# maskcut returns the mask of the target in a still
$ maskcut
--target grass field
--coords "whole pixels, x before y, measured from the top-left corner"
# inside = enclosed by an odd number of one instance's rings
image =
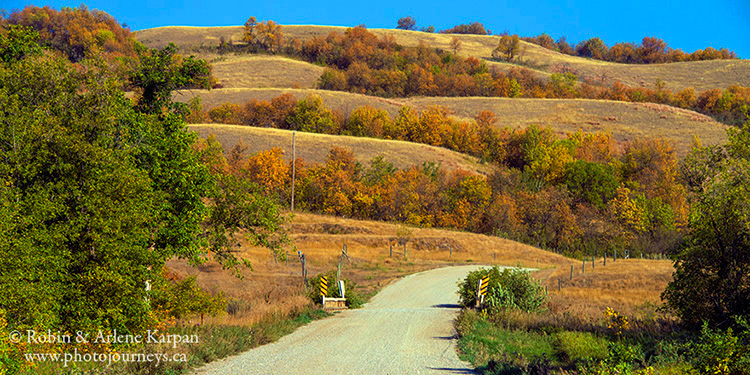
[[[441,167],[448,170],[462,169],[485,175],[491,173],[493,167],[488,164],[480,164],[476,158],[443,148],[401,141],[375,139],[362,137],[340,136],[297,132],[296,139],[296,155],[309,163],[321,163],[326,161],[330,149],[334,146],[347,148],[353,151],[356,159],[366,167],[374,157],[381,155],[396,167],[402,169],[428,162],[440,163]],[[205,138],[214,133],[226,150],[230,150],[240,140],[247,145],[250,153],[266,150],[277,146],[283,150],[285,160],[290,161],[292,157],[292,131],[233,125],[208,124],[190,125],[190,128]]]
[[[319,95],[327,106],[348,115],[357,106],[368,105],[386,110],[394,117],[401,106],[408,105],[421,110],[431,105],[442,105],[451,109],[456,117],[465,119],[472,118],[482,110],[492,110],[499,119],[497,126],[502,127],[523,128],[533,124],[549,127],[560,134],[582,130],[588,132],[609,131],[619,142],[645,137],[660,137],[673,141],[678,155],[683,155],[690,149],[694,135],[698,135],[705,144],[717,144],[726,141],[725,126],[706,116],[694,112],[657,104],[573,99],[521,99],[499,98],[454,98],[432,97],[397,99],[386,99],[342,92],[318,90],[290,89],[233,89],[196,90],[185,91],[175,97],[180,101],[186,101],[195,95],[200,95],[206,110],[225,102],[243,103],[252,99],[267,100],[285,93],[293,93],[299,100],[311,94]]]
[[[667,89],[678,90],[688,87],[692,87],[699,91],[715,88],[725,88],[734,83],[750,87],[750,60],[725,60],[641,65],[612,63],[561,54],[530,43],[522,42],[522,51],[519,58],[527,65],[533,66],[541,76],[565,68],[574,72],[581,78],[608,83],[618,80],[632,87],[652,87],[657,79],[661,79]],[[215,47],[222,36],[227,40],[240,41],[242,26],[216,27],[194,27],[172,26],[137,31],[137,38],[146,45],[152,47],[160,47],[172,41],[186,51],[199,51],[200,47]],[[498,36],[459,35],[428,33],[390,29],[370,29],[374,33],[380,35],[391,34],[399,44],[407,46],[417,46],[421,42],[430,47],[449,49],[451,38],[458,37],[462,42],[462,48],[459,54],[489,59],[498,42]],[[333,31],[344,32],[345,27],[295,25],[283,26],[284,36],[304,39],[319,35],[326,35]],[[509,64],[493,63],[489,64],[503,70],[509,68]]]

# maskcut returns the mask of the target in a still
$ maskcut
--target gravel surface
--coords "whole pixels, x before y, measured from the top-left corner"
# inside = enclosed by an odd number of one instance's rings
[[[282,338],[277,342],[262,346],[241,354],[211,363],[197,370],[197,374],[418,374],[474,374],[471,365],[458,359],[455,349],[454,329],[452,323],[459,309],[457,305],[457,282],[478,266],[460,266],[443,268],[410,275],[386,287],[361,309],[346,311],[329,318],[313,322]]]

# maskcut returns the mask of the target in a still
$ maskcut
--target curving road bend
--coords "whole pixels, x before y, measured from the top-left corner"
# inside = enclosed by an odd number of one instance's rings
[[[460,360],[456,355],[453,321],[458,311],[457,282],[478,266],[459,266],[442,268],[410,275],[386,287],[361,309],[346,311],[329,318],[313,322],[282,338],[276,342],[256,348],[238,355],[211,363],[197,370],[196,374],[207,375],[254,374],[473,374],[472,366]]]

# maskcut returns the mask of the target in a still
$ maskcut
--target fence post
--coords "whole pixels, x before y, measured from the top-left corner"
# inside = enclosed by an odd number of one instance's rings
[[[607,254],[605,251],[603,261],[603,265],[606,266],[607,258]]]
[[[586,257],[584,255],[582,265],[582,274],[586,273],[585,272]]]
[[[452,247],[453,246],[449,245],[449,259],[452,259]]]
[[[574,270],[574,266],[571,265],[570,270],[570,280],[574,279],[573,278]]]
[[[390,252],[389,257],[392,258],[393,258],[393,244],[390,244]]]
[[[595,259],[597,258],[593,257],[592,258],[592,271],[595,267]]]
[[[558,282],[558,290],[560,293],[561,289],[561,280],[559,277]]]
[[[404,256],[404,260],[407,261],[408,261],[407,249],[407,245],[408,244],[404,243],[403,248]]]
[[[307,287],[307,276],[306,263],[305,254],[301,254],[302,275],[303,277],[303,286]]]
[[[614,250],[613,251],[613,262],[616,262],[617,256],[616,257],[617,253],[616,249]]]

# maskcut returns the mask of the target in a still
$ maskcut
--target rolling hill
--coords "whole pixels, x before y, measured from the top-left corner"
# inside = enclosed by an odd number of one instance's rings
[[[694,112],[656,104],[574,99],[465,98],[423,97],[399,99],[387,99],[336,91],[293,89],[271,89],[233,88],[232,89],[196,90],[183,91],[174,98],[185,102],[196,95],[200,95],[205,109],[210,109],[225,102],[244,103],[252,99],[267,100],[285,93],[291,93],[300,100],[310,94],[319,95],[327,106],[347,114],[359,106],[368,105],[388,111],[394,117],[401,106],[408,105],[420,110],[432,105],[443,105],[453,111],[456,117],[465,119],[472,118],[481,110],[492,110],[499,119],[497,126],[504,127],[523,128],[532,124],[549,127],[561,134],[581,130],[589,132],[608,131],[620,142],[645,137],[661,137],[673,141],[678,155],[684,155],[690,149],[694,135],[698,135],[705,144],[717,144],[726,141],[726,127],[710,118]]]
[[[368,167],[370,160],[380,155],[400,169],[428,162],[440,163],[441,167],[448,170],[464,169],[475,173],[487,175],[494,168],[488,164],[481,164],[477,158],[438,147],[401,141],[375,139],[361,137],[339,136],[297,132],[296,137],[296,155],[307,162],[324,163],[332,146],[348,148],[352,151],[359,162]],[[284,159],[290,161],[292,157],[292,132],[285,130],[233,125],[207,124],[190,125],[190,128],[204,138],[214,134],[227,151],[241,140],[248,147],[248,151],[252,153],[278,147],[284,151]]]
[[[620,81],[632,87],[652,87],[657,79],[661,79],[667,89],[678,90],[692,86],[697,92],[715,88],[725,88],[734,84],[750,86],[750,60],[719,60],[646,65],[613,63],[566,55],[529,43],[522,41],[522,52],[520,58],[528,66],[533,67],[541,76],[565,68],[577,74],[580,78],[608,82]],[[206,52],[205,47],[216,47],[223,36],[226,40],[241,41],[242,26],[215,27],[195,27],[171,26],[137,31],[137,38],[146,45],[152,47],[160,47],[172,42],[185,50],[193,52]],[[429,33],[390,29],[370,29],[370,31],[380,36],[388,34],[393,35],[397,43],[407,46],[417,46],[422,42],[431,47],[450,49],[450,42],[453,37],[459,38],[462,43],[461,54],[490,60],[493,49],[497,46],[498,36],[463,35]],[[320,35],[324,36],[333,31],[343,32],[346,27],[295,25],[289,25],[281,28],[285,36],[306,39]],[[489,64],[500,69],[508,69],[510,64],[489,61]]]

